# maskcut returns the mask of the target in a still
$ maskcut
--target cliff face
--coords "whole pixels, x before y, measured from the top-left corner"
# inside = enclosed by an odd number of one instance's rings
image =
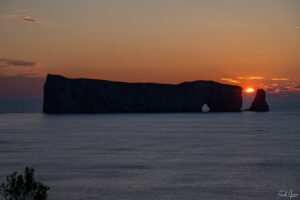
[[[211,81],[200,81],[186,82],[174,85],[170,84],[144,83],[135,83],[117,82],[101,80],[83,79],[70,79],[56,75],[48,75],[44,88],[44,100],[43,111],[46,113],[112,113],[135,112],[202,112],[202,105],[207,104],[211,112],[236,112],[240,111],[242,104],[242,88],[237,86],[222,84]]]
[[[258,89],[255,97],[253,103],[252,101],[251,107],[247,110],[251,111],[258,112],[265,112],[269,111],[269,107],[266,101],[266,94],[264,90],[262,89]]]

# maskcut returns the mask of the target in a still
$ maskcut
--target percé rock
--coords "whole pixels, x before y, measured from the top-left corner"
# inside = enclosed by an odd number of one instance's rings
[[[256,95],[253,102],[252,101],[251,107],[247,110],[251,111],[258,112],[265,112],[269,111],[269,107],[266,101],[266,94],[264,90],[262,89],[258,89],[256,93]]]
[[[87,79],[71,79],[56,75],[48,75],[44,87],[44,95],[43,112],[48,113],[100,113],[157,112],[202,112],[203,105],[207,104],[211,112],[240,112],[242,105],[242,88],[238,86],[223,84],[212,81],[199,81],[185,82],[178,84],[139,83],[116,82],[114,81]]]

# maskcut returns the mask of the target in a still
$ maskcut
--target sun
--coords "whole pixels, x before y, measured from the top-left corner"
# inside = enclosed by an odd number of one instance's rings
[[[250,87],[246,89],[245,92],[248,93],[253,93],[255,91],[254,88]]]

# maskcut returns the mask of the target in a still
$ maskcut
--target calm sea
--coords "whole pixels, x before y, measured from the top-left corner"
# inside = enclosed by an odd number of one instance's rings
[[[50,186],[49,200],[110,200],[114,199],[143,200],[184,200],[219,200],[223,199],[234,200],[267,200],[278,199],[278,190],[292,190],[300,195],[300,112],[299,101],[294,102],[274,102],[271,106],[272,111],[267,113],[254,113],[250,112],[236,113],[162,114],[116,114],[82,115],[46,115],[39,113],[0,113],[0,182],[4,181],[6,175],[15,170],[22,171],[25,166],[34,167],[39,180]]]

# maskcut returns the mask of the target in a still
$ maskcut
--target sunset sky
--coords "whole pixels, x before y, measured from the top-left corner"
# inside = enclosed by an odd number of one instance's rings
[[[154,82],[175,83],[186,81],[202,79],[240,85],[245,88],[249,87],[266,89],[270,93],[300,93],[300,0],[294,0],[58,0],[43,1],[39,0],[0,0],[0,98],[20,97],[41,97],[44,80],[47,73],[60,74],[70,77],[81,77],[136,82]]]

